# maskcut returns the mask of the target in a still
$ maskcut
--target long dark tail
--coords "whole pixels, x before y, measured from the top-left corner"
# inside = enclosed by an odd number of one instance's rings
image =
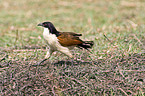
[[[95,44],[94,43],[93,41],[84,41],[83,43],[78,45],[78,46],[81,50],[83,48],[88,50],[88,48],[93,48],[91,47]]]

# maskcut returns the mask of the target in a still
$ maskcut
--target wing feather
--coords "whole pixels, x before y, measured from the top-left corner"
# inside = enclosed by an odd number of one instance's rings
[[[66,47],[70,46],[74,46],[80,44],[84,43],[83,42],[81,39],[80,40],[78,36],[81,36],[81,34],[77,34],[72,32],[61,32],[59,36],[57,37],[59,41],[59,42],[61,45]]]

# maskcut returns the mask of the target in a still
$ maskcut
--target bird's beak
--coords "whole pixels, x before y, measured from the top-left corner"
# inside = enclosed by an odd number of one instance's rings
[[[42,25],[44,24],[40,23],[36,26],[44,26]]]

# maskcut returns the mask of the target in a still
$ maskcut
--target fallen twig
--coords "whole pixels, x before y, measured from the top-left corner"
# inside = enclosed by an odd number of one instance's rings
[[[145,72],[145,70],[120,70],[122,71],[133,72]]]
[[[117,69],[119,70],[119,72],[124,79],[125,76],[123,74],[121,69]]]
[[[135,34],[132,34],[132,37],[133,35],[135,39],[143,46],[143,43],[139,40]]]
[[[88,89],[90,89],[90,88],[78,80],[74,78],[72,78],[68,76],[65,74],[66,77],[77,82]]]
[[[0,68],[0,72],[4,70],[10,68],[8,67],[3,67],[5,68]]]
[[[10,51],[11,53],[11,51],[15,52],[20,51],[29,51],[40,50],[45,51],[46,47],[44,46],[41,47],[37,46],[26,46],[20,47],[14,46],[16,47],[12,47],[5,49],[7,48],[3,49],[0,47],[2,50],[3,51],[7,51],[5,52]]]
[[[20,87],[19,91],[20,92],[25,88],[29,86],[31,86],[31,84],[26,84],[28,85],[24,85],[21,89]]]
[[[104,36],[110,43],[114,45],[112,41],[104,34]]]
[[[13,52],[26,51],[37,51],[35,50],[39,51],[41,50],[42,51],[47,51],[44,49],[20,49],[18,50],[13,50]]]
[[[7,54],[1,58],[0,61],[0,62],[6,59],[7,57],[8,59],[8,55]]]
[[[39,47],[41,46],[24,46],[20,49],[46,49],[46,47],[45,46]]]
[[[120,90],[127,96],[130,96],[121,88],[117,88]]]

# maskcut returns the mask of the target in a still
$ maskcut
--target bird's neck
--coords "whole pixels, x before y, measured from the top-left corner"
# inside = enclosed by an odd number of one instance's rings
[[[55,29],[51,28],[44,28],[44,33],[51,34],[55,34],[57,38],[59,36],[59,32]]]

